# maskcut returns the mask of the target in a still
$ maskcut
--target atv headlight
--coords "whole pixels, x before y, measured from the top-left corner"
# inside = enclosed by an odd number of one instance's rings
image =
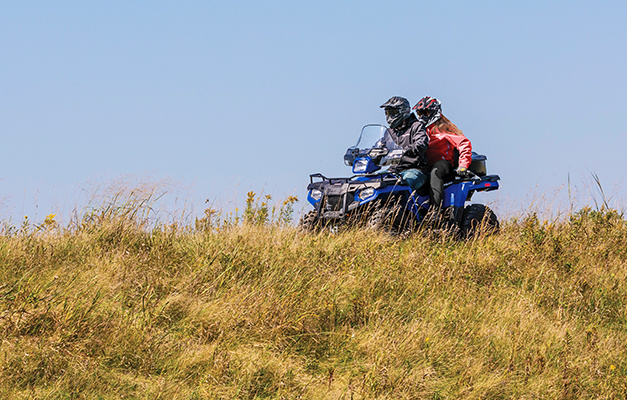
[[[356,160],[353,166],[353,172],[356,173],[361,173],[366,172],[368,165],[368,159],[364,158],[361,158]]]
[[[359,191],[358,195],[358,199],[362,201],[367,199],[371,197],[375,194],[375,189],[373,188],[367,188],[360,191]]]
[[[310,197],[317,202],[318,201],[320,200],[322,196],[322,192],[320,190],[316,189],[312,189],[310,193]]]

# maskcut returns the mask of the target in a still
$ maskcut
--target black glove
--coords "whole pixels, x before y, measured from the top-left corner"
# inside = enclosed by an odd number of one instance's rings
[[[456,170],[457,175],[464,179],[468,179],[471,178],[471,172],[466,168],[462,167],[458,167]]]

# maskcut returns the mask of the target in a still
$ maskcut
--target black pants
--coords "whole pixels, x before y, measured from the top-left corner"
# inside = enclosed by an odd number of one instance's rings
[[[430,174],[430,205],[436,207],[433,209],[440,209],[442,206],[444,188],[444,184],[453,180],[455,176],[455,171],[452,165],[447,160],[439,160],[432,166]]]

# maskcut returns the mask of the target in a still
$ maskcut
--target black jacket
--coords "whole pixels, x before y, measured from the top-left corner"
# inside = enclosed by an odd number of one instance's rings
[[[426,155],[429,139],[423,121],[417,120],[412,113],[402,125],[395,129],[391,129],[391,137],[397,145],[403,148],[404,154],[398,165],[390,169],[394,172],[398,172],[414,168],[424,171],[428,170]]]

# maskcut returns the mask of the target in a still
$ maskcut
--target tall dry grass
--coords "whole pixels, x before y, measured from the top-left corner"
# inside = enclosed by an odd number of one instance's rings
[[[152,198],[122,197],[88,211],[66,227],[51,220],[38,226],[5,227],[0,239],[0,398],[7,399],[462,399],[540,399],[625,398],[627,394],[627,269],[627,227],[623,215],[613,210],[584,208],[559,221],[544,221],[533,214],[502,222],[501,233],[464,242],[413,236],[400,241],[368,231],[306,234],[285,223],[291,216],[293,201],[272,208],[266,198],[250,193],[243,214],[220,218],[213,209],[190,224],[157,223],[146,216]]]

